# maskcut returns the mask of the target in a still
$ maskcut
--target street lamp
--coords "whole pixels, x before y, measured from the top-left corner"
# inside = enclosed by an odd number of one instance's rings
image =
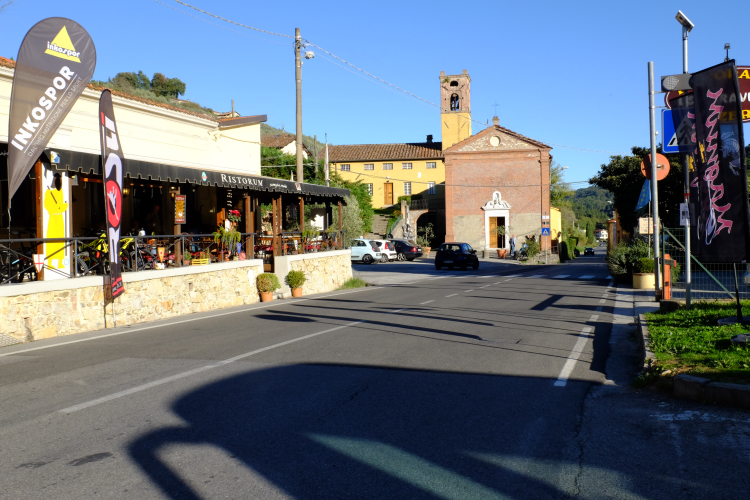
[[[729,57],[728,53],[730,48],[730,43],[726,43],[724,47],[726,51],[726,55],[725,62],[729,61]]]

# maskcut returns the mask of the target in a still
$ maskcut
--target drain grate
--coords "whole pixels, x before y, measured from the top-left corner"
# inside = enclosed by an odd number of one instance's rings
[[[4,347],[12,345],[19,343],[21,343],[21,341],[14,337],[7,334],[0,333],[0,347]]]

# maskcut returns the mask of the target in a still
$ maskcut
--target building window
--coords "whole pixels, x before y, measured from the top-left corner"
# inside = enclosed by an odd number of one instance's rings
[[[367,171],[373,171],[374,169],[374,164],[364,164],[364,170]]]
[[[412,169],[412,163],[402,163],[402,169]]]
[[[371,183],[367,184],[366,184],[369,195],[372,196],[373,194],[373,184]]]
[[[391,163],[384,163],[383,166],[383,170],[393,170],[393,164]]]
[[[452,94],[451,98],[450,99],[450,110],[453,111],[459,111],[459,98],[457,94]]]
[[[339,166],[340,171],[350,171],[350,164],[343,164]]]
[[[428,193],[429,195],[433,195],[437,193],[436,192],[435,182],[428,182]]]
[[[404,196],[410,196],[411,194],[411,182],[404,182]]]
[[[436,162],[426,162],[426,168],[429,169],[436,169]]]

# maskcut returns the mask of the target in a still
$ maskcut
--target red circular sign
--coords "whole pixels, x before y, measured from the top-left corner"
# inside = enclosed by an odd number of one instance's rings
[[[106,200],[108,221],[111,226],[115,228],[120,225],[121,213],[121,207],[122,195],[119,186],[115,180],[108,180],[106,184]]]
[[[670,164],[667,158],[661,154],[657,154],[657,181],[661,181],[669,174],[670,168]],[[651,155],[647,155],[641,163],[641,172],[647,179],[651,180]]]

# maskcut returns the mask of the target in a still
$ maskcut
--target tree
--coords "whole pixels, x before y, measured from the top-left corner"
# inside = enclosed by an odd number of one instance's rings
[[[650,148],[632,147],[632,155],[626,156],[617,155],[611,156],[608,164],[602,165],[598,174],[588,182],[613,193],[613,206],[618,214],[621,228],[628,233],[636,226],[638,217],[646,215],[647,208],[643,208],[637,213],[635,209],[645,179],[641,172],[640,167],[641,162],[650,152]],[[681,164],[677,154],[665,155],[670,163],[670,172],[664,180],[658,182],[659,215],[666,227],[677,227],[679,223],[679,205],[684,199],[683,190],[684,182]],[[658,153],[662,152],[659,146]]]
[[[360,213],[360,209],[358,201],[355,196],[348,196],[344,198],[346,204],[342,209],[342,228],[345,232],[345,237],[344,241],[345,247],[350,247],[353,240],[360,237],[364,234],[363,223]]]
[[[559,208],[561,204],[564,204],[565,199],[574,193],[574,192],[568,183],[564,182],[564,171],[561,165],[553,160],[550,163],[550,201],[551,205]]]
[[[157,96],[171,97],[176,99],[180,95],[184,95],[186,90],[186,84],[177,78],[168,78],[161,73],[156,72],[151,81],[151,89]]]
[[[594,220],[590,219],[587,221],[586,228],[586,233],[587,239],[589,244],[593,244],[596,241],[595,236],[595,224]]]

